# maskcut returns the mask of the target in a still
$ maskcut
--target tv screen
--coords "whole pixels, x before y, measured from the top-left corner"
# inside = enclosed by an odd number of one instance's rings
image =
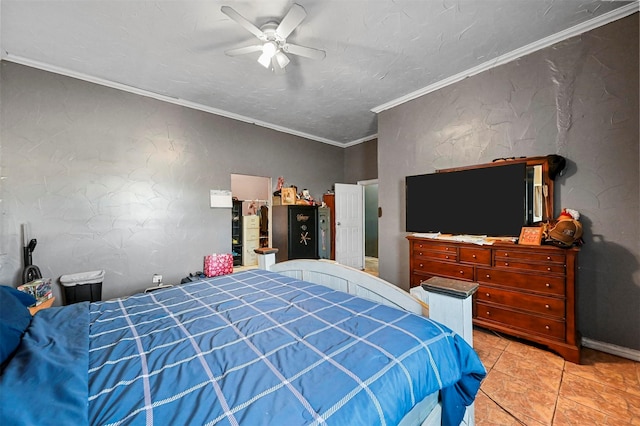
[[[411,176],[406,176],[406,231],[417,233],[432,233],[498,236],[519,236],[522,226],[526,226],[526,163],[517,163],[498,166]]]

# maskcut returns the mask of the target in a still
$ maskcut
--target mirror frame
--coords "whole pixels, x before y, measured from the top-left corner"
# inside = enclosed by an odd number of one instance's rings
[[[548,157],[544,156],[538,156],[536,157],[521,157],[501,158],[497,159],[490,163],[486,163],[470,166],[450,168],[436,170],[437,173],[442,173],[490,167],[496,167],[501,165],[519,163],[525,163],[528,170],[537,166],[541,166],[541,180],[540,184],[544,193],[545,186],[548,193],[541,198],[542,204],[541,209],[542,213],[542,217],[540,221],[535,221],[531,224],[553,221],[555,216],[554,207],[554,181],[549,176],[549,164]]]

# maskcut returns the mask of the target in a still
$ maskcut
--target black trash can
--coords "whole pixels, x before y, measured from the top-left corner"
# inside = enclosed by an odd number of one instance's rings
[[[97,271],[93,271],[64,275],[60,277],[60,282],[64,288],[65,301],[65,305],[86,301],[93,302],[101,300],[102,284],[105,273],[104,269]]]

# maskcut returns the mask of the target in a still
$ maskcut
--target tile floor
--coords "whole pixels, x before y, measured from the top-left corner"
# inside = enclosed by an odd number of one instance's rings
[[[551,352],[527,343],[480,328],[474,328],[474,346],[488,372],[476,399],[475,416],[477,425],[551,425],[555,426],[566,425],[594,426],[599,425],[640,425],[640,363],[586,348],[582,352],[582,363],[578,365],[568,362]]]
[[[365,257],[365,265],[364,272],[366,272],[372,275],[377,276],[378,276],[378,258],[370,257],[366,256],[368,257]]]
[[[478,426],[544,425],[551,426],[609,426],[640,425],[640,363],[586,348],[582,350],[580,365],[568,362],[554,353],[530,343],[479,328],[474,328],[474,346],[488,372],[476,399],[475,410],[475,421]],[[365,257],[365,272],[378,276],[378,258]]]

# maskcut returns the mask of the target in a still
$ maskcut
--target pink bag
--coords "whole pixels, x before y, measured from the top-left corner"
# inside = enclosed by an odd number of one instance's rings
[[[212,254],[204,257],[204,273],[206,277],[213,277],[233,273],[233,258],[232,254]]]

